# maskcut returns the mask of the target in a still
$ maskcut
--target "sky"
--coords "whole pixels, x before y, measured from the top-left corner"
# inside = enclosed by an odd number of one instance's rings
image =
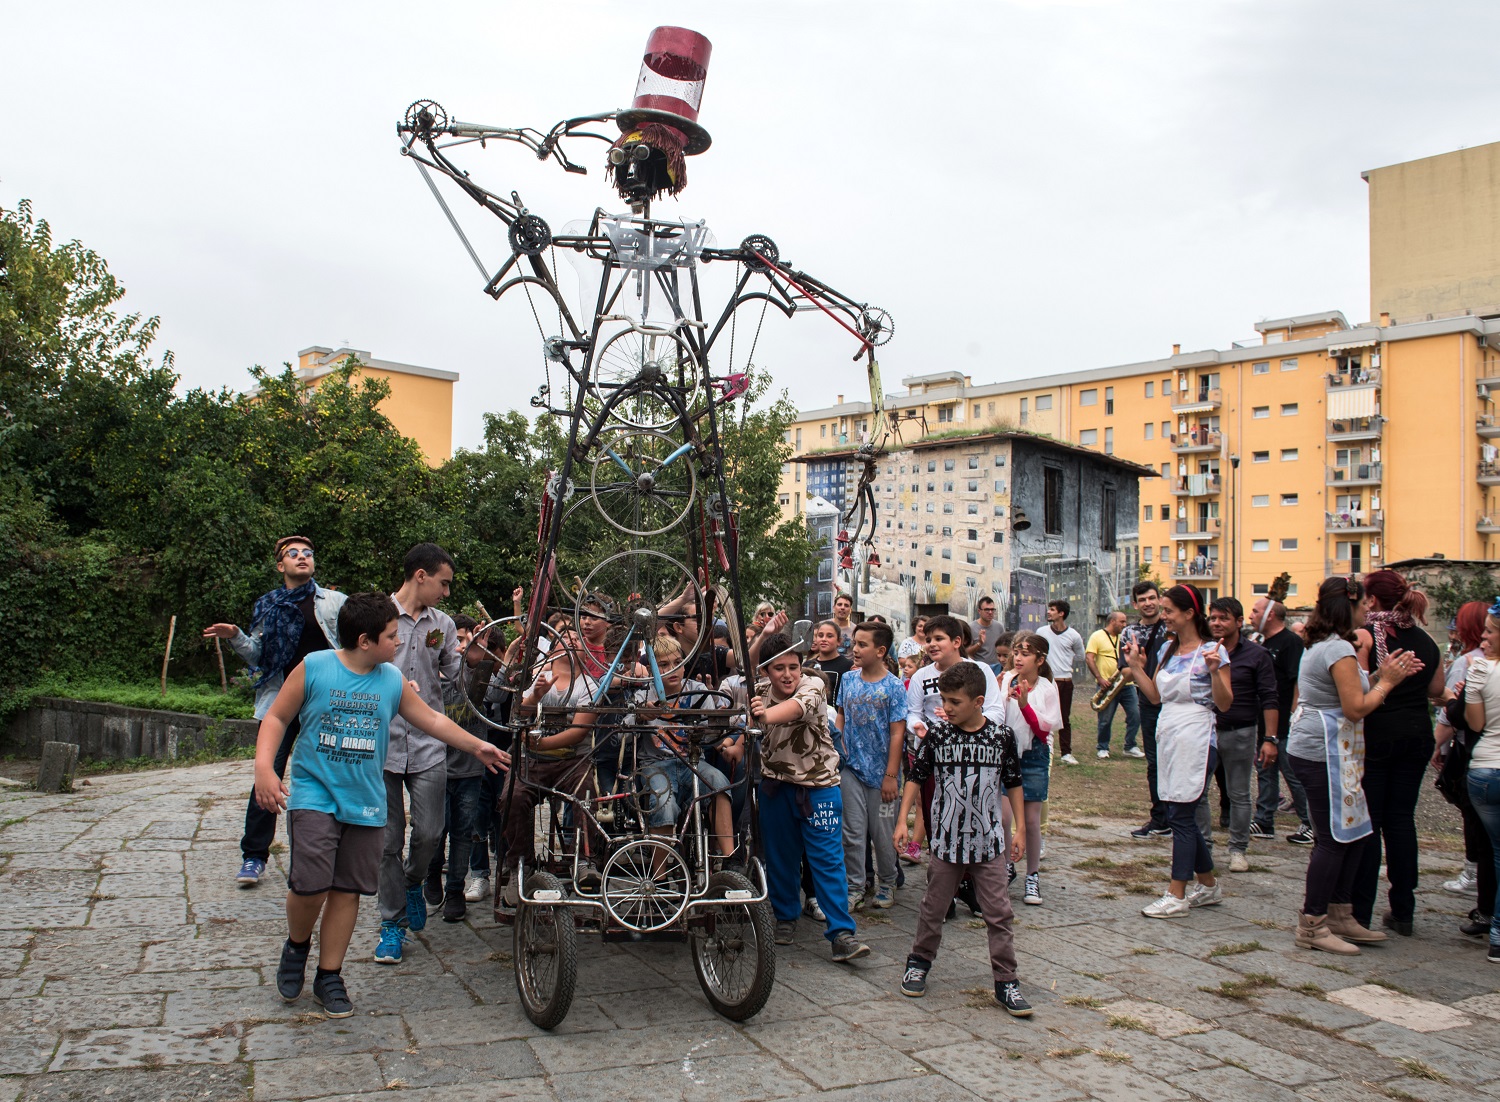
[[[894,316],[895,336],[880,358],[888,393],[906,377],[959,368],[979,383],[1131,362],[1248,339],[1257,320],[1340,308],[1353,323],[1368,318],[1367,195],[1362,170],[1500,140],[1500,88],[1483,45],[1500,33],[1500,6],[1486,0],[1416,4],[1383,0],[1035,0],[899,3],[871,0],[486,3],[54,3],[13,8],[0,73],[0,207],[29,198],[59,240],[77,238],[103,255],[129,291],[122,307],[162,318],[157,351],[172,349],[183,386],[246,388],[251,365],[278,366],[309,345],[366,349],[375,357],[456,371],[455,444],[478,446],[484,413],[528,406],[544,376],[540,333],[523,297],[495,303],[414,167],[400,156],[394,127],[411,101],[431,97],[458,119],[546,130],[559,119],[629,106],[647,34],[659,23],[692,27],[714,42],[700,118],[714,146],[689,162],[689,187],[655,208],[658,216],[706,221],[722,246],[763,232],[795,266]],[[804,409],[867,393],[853,340],[820,314],[768,318],[752,358]],[[461,154],[476,181],[504,195],[513,189],[554,228],[621,205],[600,172],[602,144],[572,147],[591,173],[577,177],[503,142]],[[502,225],[451,188],[446,195],[491,269],[507,256]],[[728,295],[723,267],[709,276],[711,304]]]

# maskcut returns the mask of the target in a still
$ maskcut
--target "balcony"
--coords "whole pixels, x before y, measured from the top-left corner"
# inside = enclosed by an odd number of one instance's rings
[[[1330,373],[1326,376],[1328,387],[1333,388],[1363,386],[1381,386],[1382,370],[1377,367],[1366,367],[1347,372]]]
[[[1381,439],[1384,419],[1380,414],[1375,416],[1334,419],[1327,422],[1326,438],[1329,442],[1339,444],[1346,442],[1367,441],[1377,441]]]
[[[1477,473],[1477,480],[1479,484],[1489,486],[1500,485],[1500,463],[1482,461],[1478,464]]]
[[[1330,573],[1331,575],[1358,576],[1379,567],[1378,557],[1373,556],[1369,562],[1364,559],[1332,559]]]
[[[1478,385],[1486,387],[1493,393],[1500,385],[1500,356],[1490,355],[1483,358],[1479,367]]]
[[[1327,472],[1327,484],[1336,487],[1345,487],[1377,485],[1382,481],[1382,464],[1378,462],[1371,463],[1352,463],[1337,467],[1328,467]]]
[[[1206,581],[1216,581],[1219,577],[1219,568],[1217,560],[1207,559],[1208,560],[1180,561],[1174,564],[1172,574],[1174,580],[1185,581],[1195,584]]]
[[[1490,512],[1480,511],[1477,516],[1477,522],[1476,527],[1479,534],[1500,534],[1500,512]]]
[[[1194,519],[1178,519],[1175,523],[1174,539],[1186,541],[1191,540],[1217,540],[1221,534],[1222,526],[1222,518],[1211,517]]]
[[[1211,388],[1200,387],[1196,392],[1184,392],[1174,398],[1171,407],[1172,413],[1203,412],[1218,408],[1222,403],[1222,389],[1217,387]]]
[[[1218,495],[1223,487],[1221,477],[1218,473],[1202,473],[1174,479],[1171,489],[1172,495],[1193,497]]]
[[[1177,454],[1187,454],[1197,452],[1218,452],[1222,446],[1222,433],[1217,430],[1196,429],[1185,433],[1171,433],[1170,438],[1170,450]]]
[[[1488,439],[1500,437],[1500,418],[1493,414],[1479,414],[1476,418],[1476,432],[1482,438]]]
[[[1378,533],[1383,531],[1383,510],[1375,510],[1368,513],[1363,510],[1351,510],[1343,512],[1326,513],[1325,530],[1331,532],[1354,533]]]

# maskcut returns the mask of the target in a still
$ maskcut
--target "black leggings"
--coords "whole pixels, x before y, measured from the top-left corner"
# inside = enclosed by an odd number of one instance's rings
[[[1488,915],[1496,897],[1497,885],[1493,850],[1487,830],[1469,804],[1465,803],[1460,807],[1467,860],[1476,864],[1477,888],[1477,909],[1481,914]]]
[[[1340,843],[1333,838],[1330,827],[1330,792],[1326,763],[1289,755],[1290,768],[1305,790],[1308,810],[1315,836],[1315,844],[1307,867],[1303,913],[1310,915],[1326,915],[1329,903],[1349,903],[1362,854],[1367,850],[1370,836],[1348,843]]]
[[[1363,850],[1351,900],[1356,920],[1370,927],[1377,895],[1383,842],[1389,887],[1388,899],[1393,919],[1408,922],[1414,918],[1418,854],[1414,814],[1426,768],[1434,752],[1434,737],[1429,733],[1367,740],[1363,786],[1374,830],[1373,840]]]

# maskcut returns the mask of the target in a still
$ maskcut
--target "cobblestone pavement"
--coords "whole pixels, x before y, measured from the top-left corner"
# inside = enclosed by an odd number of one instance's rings
[[[532,1027],[518,1010],[509,960],[510,933],[482,913],[459,925],[432,921],[396,968],[373,965],[376,913],[367,902],[345,972],[358,1013],[346,1021],[325,1021],[308,998],[286,1007],[270,986],[283,931],[281,886],[274,877],[249,892],[232,883],[250,766],[247,762],[97,778],[70,797],[0,789],[0,1099],[361,1099],[383,1092],[414,1102],[484,1099],[757,1099],[816,1095],[827,1099],[1250,1100],[1500,1097],[1500,969],[1487,966],[1482,945],[1456,933],[1453,919],[1469,905],[1437,887],[1458,859],[1425,857],[1416,936],[1345,959],[1295,950],[1290,936],[1306,852],[1280,843],[1255,842],[1250,873],[1228,877],[1229,899],[1180,921],[1147,921],[1137,911],[1163,877],[1166,842],[1132,843],[1125,824],[1067,822],[1058,808],[1042,878],[1045,906],[1016,908],[1021,975],[1037,1016],[1014,1021],[991,1003],[983,931],[966,915],[951,924],[925,1000],[903,999],[896,988],[914,924],[917,887],[910,883],[893,911],[859,920],[874,955],[851,967],[831,964],[824,940],[804,921],[798,945],[780,952],[776,990],[762,1015],[740,1027],[715,1017],[699,993],[685,945],[582,943],[579,992],[565,1025],[551,1036]]]

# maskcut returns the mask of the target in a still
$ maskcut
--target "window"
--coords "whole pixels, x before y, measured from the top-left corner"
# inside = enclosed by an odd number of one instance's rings
[[[968,469],[973,470],[979,469],[980,463],[978,456],[969,456],[967,462]]]
[[[1047,466],[1044,470],[1044,533],[1060,535],[1063,531],[1063,470]]]
[[[1252,552],[1264,552],[1269,550],[1269,539],[1252,539]]]
[[[1284,462],[1297,461],[1299,457],[1299,448],[1283,448],[1280,453],[1280,459]]]
[[[802,481],[802,464],[794,464],[794,482],[799,483]]]
[[[1269,451],[1252,451],[1252,463],[1265,463],[1269,462]]]
[[[972,516],[978,515],[979,511],[978,503],[974,502],[969,502],[966,509],[966,514]]]
[[[925,534],[930,535],[934,533],[935,527],[931,524],[926,524],[924,530]]]
[[[800,427],[795,430],[795,447],[799,452],[802,448],[802,430]]]
[[[1159,554],[1158,558],[1161,563],[1167,563],[1169,560],[1169,547],[1166,545],[1162,545],[1159,549]]]
[[[992,568],[998,570],[1003,568],[1003,561],[1002,557],[996,556],[992,558]]]
[[[982,415],[982,404],[977,402],[973,404],[972,411],[972,419],[978,421]]]
[[[996,517],[1004,517],[1004,505],[995,505],[993,510]]]
[[[1252,507],[1256,508],[1269,506],[1269,495],[1254,495],[1252,498]]]
[[[998,530],[993,532],[993,542],[997,544],[1003,544],[1003,531]]]
[[[932,546],[928,545],[924,547],[924,556],[931,557],[933,550]]]
[[[952,538],[952,528],[948,526],[944,526],[941,530],[941,535],[945,538]]]
[[[950,584],[951,578],[949,573],[940,573],[940,584]]]
[[[1147,563],[1151,563],[1153,560],[1153,550],[1150,546],[1146,546],[1141,549],[1142,558],[1142,562]]]
[[[782,476],[790,472],[791,468],[791,464],[787,463],[783,463],[780,468],[780,472]]]
[[[950,405],[943,405],[938,410],[937,421],[943,423],[952,422],[954,419],[954,407]]]
[[[1037,395],[1035,401],[1035,407],[1037,411],[1051,410],[1053,407],[1053,396],[1049,394]]]
[[[1144,423],[1144,440],[1151,440],[1155,438],[1155,423],[1151,422]]]
[[[966,538],[970,541],[977,541],[979,538],[978,530],[971,528],[966,530],[967,534]]]
[[[1283,403],[1280,408],[1281,416],[1297,416],[1299,412],[1299,408],[1297,403]]]
[[[1171,425],[1170,421],[1161,421],[1160,435],[1164,439],[1169,438],[1171,431]]]
[[[942,512],[945,514],[951,514],[955,511],[952,502],[943,502]]]
[[[1257,406],[1252,408],[1252,419],[1262,419],[1269,418],[1270,412],[1268,406]]]
[[[929,460],[926,469],[928,473],[933,473],[936,469],[936,462],[933,460]]]
[[[778,495],[778,504],[781,506],[786,506],[790,504],[790,495],[784,493]]]
[[[1288,588],[1288,596],[1298,596],[1298,583],[1291,583]]]
[[[928,481],[926,484],[926,489],[928,493],[935,492],[935,487],[936,483],[932,481]]]
[[[944,492],[951,493],[953,490],[954,484],[952,480],[945,480],[943,486]]]
[[[1004,479],[994,480],[994,492],[999,493],[1006,493],[1006,483]]]
[[[1112,386],[1105,388],[1105,411],[1106,415],[1111,415],[1114,411],[1114,390]]]
[[[1078,440],[1079,444],[1087,446],[1098,444],[1098,429],[1084,429],[1080,431]]]
[[[1019,401],[1019,417],[1022,424],[1026,424],[1028,417],[1028,398],[1022,397]]]
[[[955,468],[955,459],[944,459],[943,470],[946,472],[952,472]]]
[[[1252,364],[1252,375],[1262,375],[1269,374],[1270,366],[1269,361],[1256,362]]]
[[[1170,506],[1164,504],[1159,507],[1159,519],[1164,522],[1170,520]]]
[[[1000,453],[995,456],[995,462],[994,464],[997,468],[1006,466],[1006,458],[1004,453]]]
[[[1279,545],[1281,551],[1297,551],[1299,542],[1297,538],[1282,538]]]
[[[1295,358],[1289,358],[1280,360],[1280,370],[1283,372],[1296,371],[1298,367],[1298,360]]]
[[[976,565],[978,561],[977,556],[977,552],[971,551],[965,552],[965,560],[967,564]]]
[[[821,425],[820,426],[820,435],[823,439],[827,437],[827,431],[828,427],[826,423]]]
[[[1145,505],[1143,508],[1143,522],[1148,523],[1152,522],[1154,520],[1153,509],[1151,505]]]
[[[1163,396],[1169,396],[1172,392],[1171,378],[1166,378],[1162,380],[1161,387],[1161,392]]]
[[[932,514],[935,510],[935,504],[931,501],[927,501],[925,511]],[[915,503],[912,508],[915,509]]]
[[[1105,430],[1105,435],[1104,450],[1106,454],[1114,454],[1114,429],[1108,426]]]
[[[941,558],[951,560],[952,556],[952,551],[951,547],[944,547],[941,551]]]
[[[1146,381],[1144,384],[1144,397],[1149,399],[1154,397],[1154,381]]]
[[[968,492],[977,492],[979,484],[976,480],[968,480],[966,484]]]
[[[1299,504],[1299,495],[1296,493],[1282,493],[1280,499],[1281,506],[1295,506]]]
[[[1095,406],[1098,402],[1098,390],[1095,388],[1085,389],[1080,391],[1079,400],[1080,406]]]
[[[1100,549],[1106,551],[1116,550],[1117,526],[1116,503],[1116,489],[1112,486],[1106,486],[1102,488]]]
[[[995,403],[991,401],[987,403],[987,412],[992,415],[994,414],[995,410]]]

